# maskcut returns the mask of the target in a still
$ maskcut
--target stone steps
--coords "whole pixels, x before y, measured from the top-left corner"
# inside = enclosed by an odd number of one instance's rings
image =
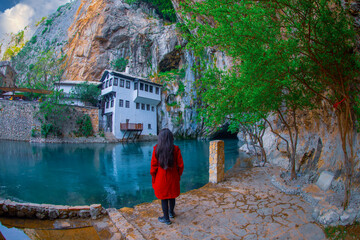
[[[105,132],[104,134],[107,141],[112,142],[117,142],[119,141],[114,135],[112,132]]]
[[[130,223],[126,220],[126,219],[118,210],[114,208],[109,208],[111,209],[107,209],[108,215],[112,222],[120,232],[125,239],[129,239],[140,240],[145,239],[143,235]]]

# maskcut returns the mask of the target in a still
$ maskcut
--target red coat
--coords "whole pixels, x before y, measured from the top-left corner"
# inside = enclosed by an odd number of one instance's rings
[[[165,170],[160,167],[158,160],[155,155],[156,146],[154,146],[151,162],[151,168],[150,173],[152,176],[152,185],[154,189],[155,195],[158,199],[170,199],[178,197],[180,194],[180,179],[183,172],[184,166],[182,157],[181,152],[178,146],[174,145],[174,166]]]

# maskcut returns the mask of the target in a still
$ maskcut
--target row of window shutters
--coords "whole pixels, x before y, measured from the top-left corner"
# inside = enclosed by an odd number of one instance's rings
[[[149,85],[144,83],[140,83],[140,85],[139,89],[148,92],[153,93],[154,89],[153,91],[154,87],[151,85]],[[116,86],[118,86],[118,80],[115,78],[114,82],[112,84],[112,79],[109,80],[103,83],[102,89],[104,89],[113,85]],[[126,82],[122,79],[120,79],[120,87],[125,87],[128,89],[130,89],[130,81],[126,81]],[[160,92],[159,87],[155,87],[155,94],[159,94]],[[137,90],[138,88],[138,84],[136,81],[134,84],[134,90]]]
[[[154,106],[150,106],[150,104],[138,103],[136,103],[136,109],[138,109],[150,111],[150,108],[153,112],[155,111],[155,107]],[[105,104],[105,106],[108,110],[109,106],[110,108],[114,107],[114,100],[110,100],[112,101],[107,101]],[[119,107],[124,107],[124,101],[123,99],[119,99]],[[130,101],[126,100],[125,103],[125,108],[130,108]]]

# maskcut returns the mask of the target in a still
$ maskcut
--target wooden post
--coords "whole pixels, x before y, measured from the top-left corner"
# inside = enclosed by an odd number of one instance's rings
[[[214,183],[218,183],[224,180],[225,173],[224,172],[224,163],[225,159],[224,150],[224,141],[218,140],[214,141],[210,142],[209,152],[210,150],[209,157],[209,182]]]

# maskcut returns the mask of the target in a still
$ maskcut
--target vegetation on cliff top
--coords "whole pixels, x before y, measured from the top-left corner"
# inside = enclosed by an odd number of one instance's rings
[[[11,58],[18,54],[25,45],[26,44],[25,37],[25,32],[26,28],[22,30],[21,30],[15,34],[14,33],[10,33],[10,40],[8,44],[8,46],[5,50],[2,59],[2,61],[6,61],[11,60]],[[1,46],[0,47],[0,54],[1,52]],[[3,43],[0,44],[2,45]]]
[[[198,82],[198,93],[204,103],[200,113],[209,125],[215,125],[228,120],[235,129],[244,124],[256,125],[264,120],[272,131],[286,142],[291,169],[292,177],[296,178],[295,167],[298,132],[296,114],[299,110],[306,111],[313,108],[322,109],[324,101],[336,113],[344,156],[343,168],[346,177],[344,207],[348,205],[355,154],[354,147],[356,124],[359,118],[359,78],[360,62],[356,47],[357,36],[352,17],[348,14],[347,7],[338,0],[285,0],[263,1],[207,0],[195,3],[188,1],[182,4],[183,14],[190,17],[185,22],[191,33],[187,36],[190,41],[189,45],[199,56],[208,47],[216,51],[222,51],[232,58],[234,65],[227,71],[211,68],[205,70]],[[268,117],[276,112],[289,136],[283,136],[273,129]]]
[[[140,3],[142,2],[151,4],[156,10],[157,14],[158,14],[163,18],[168,21],[172,22],[172,23],[176,22],[177,18],[176,17],[176,13],[172,3],[171,0],[126,0],[127,3],[132,4]]]

